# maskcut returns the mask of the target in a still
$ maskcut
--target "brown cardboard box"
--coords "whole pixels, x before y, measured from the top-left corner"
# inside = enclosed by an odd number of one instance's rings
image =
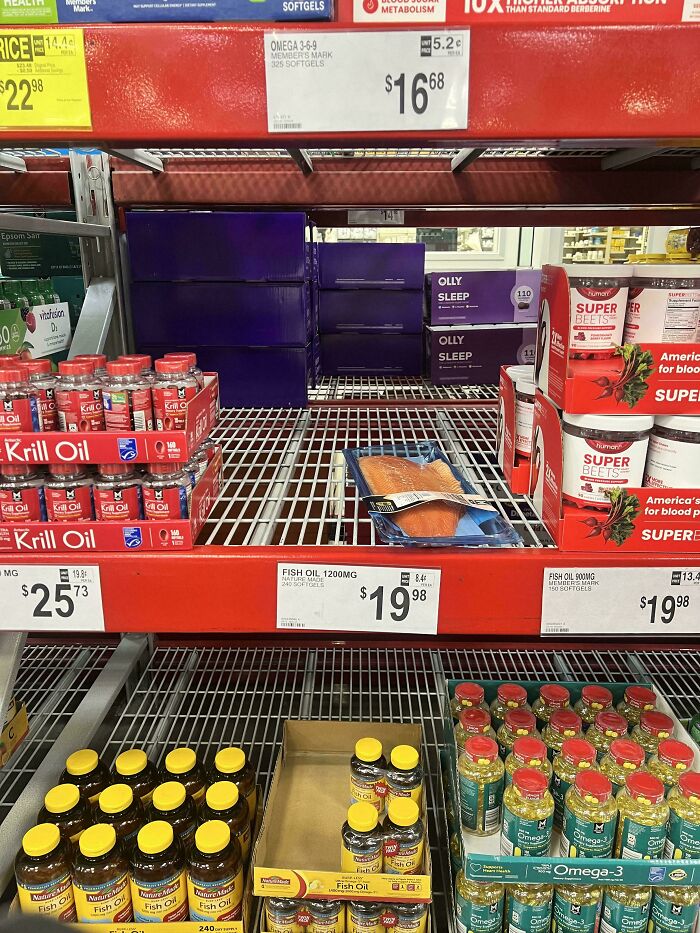
[[[29,728],[26,708],[24,704],[19,705],[14,698],[10,702],[4,727],[0,736],[0,768],[5,766],[16,749],[27,735]]]

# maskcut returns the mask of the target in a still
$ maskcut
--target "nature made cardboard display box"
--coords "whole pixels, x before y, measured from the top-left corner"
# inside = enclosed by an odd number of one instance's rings
[[[283,746],[279,755],[266,805],[262,828],[253,855],[254,895],[293,898],[423,902],[431,902],[431,867],[429,843],[426,835],[423,874],[411,875],[349,873],[340,871],[342,825],[346,821],[349,802],[350,762],[357,740],[367,736],[375,737],[382,743],[386,756],[399,743],[422,749],[422,731],[420,725],[381,723],[361,723],[286,721],[284,725]]]
[[[0,735],[0,768],[4,767],[28,733],[29,729],[27,712],[25,704],[19,704],[14,697],[10,702],[7,712],[3,729]]]
[[[497,429],[497,455],[499,467],[503,473],[508,486],[513,493],[529,493],[529,488],[531,459],[516,454],[516,420],[515,387],[514,383],[507,371],[508,367],[504,366],[500,370],[499,391],[499,407]]]

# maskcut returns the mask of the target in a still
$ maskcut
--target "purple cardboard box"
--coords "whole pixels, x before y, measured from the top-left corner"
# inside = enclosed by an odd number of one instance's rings
[[[335,244],[321,243],[318,248],[319,284],[322,289],[360,288],[367,289],[387,288],[408,289],[422,289],[424,280],[425,244],[407,244],[349,243]]]
[[[528,323],[537,321],[538,313],[541,271],[532,269],[513,269],[509,270],[464,271],[432,273],[430,277],[429,299],[429,320],[432,325],[511,323]]]
[[[321,364],[323,376],[396,376],[401,375],[416,376],[422,373],[422,337],[418,334],[385,335],[349,334],[321,335]]]
[[[360,289],[338,290],[322,290],[318,292],[319,310],[319,329],[321,333],[364,333],[421,334],[423,324],[423,292],[414,290],[370,290]]]
[[[482,325],[437,327],[431,326],[426,328],[426,363],[428,376],[435,385],[482,384],[498,384],[500,367],[504,365],[534,363],[537,329],[535,324],[483,326]]]
[[[131,307],[135,338],[138,343],[177,346],[196,344],[203,346],[305,346],[311,334],[311,313],[306,284],[272,285],[228,283],[148,283],[134,282],[131,286]]]
[[[132,279],[136,281],[219,280],[250,282],[303,282],[305,275],[305,214],[298,212],[283,213],[179,211],[128,211],[126,221]]]

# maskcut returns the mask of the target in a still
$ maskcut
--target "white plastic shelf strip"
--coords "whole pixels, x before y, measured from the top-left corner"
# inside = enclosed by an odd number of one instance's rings
[[[309,390],[310,401],[327,401],[348,400],[360,402],[373,401],[450,401],[478,400],[485,401],[498,399],[498,387],[494,385],[452,386],[437,386],[419,377],[400,377],[394,378],[362,376],[364,377],[324,377],[317,387]]]

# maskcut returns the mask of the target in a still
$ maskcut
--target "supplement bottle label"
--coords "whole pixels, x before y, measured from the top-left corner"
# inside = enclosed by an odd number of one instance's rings
[[[624,329],[623,342],[632,344],[649,343],[693,343],[700,318],[700,291],[696,289],[660,289],[634,287],[630,289]]]
[[[46,487],[45,494],[47,517],[49,522],[68,522],[93,520],[93,510],[92,487],[87,485],[71,488],[56,488]]]
[[[381,846],[377,849],[368,853],[355,853],[343,845],[341,852],[341,871],[345,872],[368,873],[380,873],[382,870],[382,850]]]
[[[43,432],[57,431],[59,426],[58,415],[55,398],[55,391],[52,387],[47,389],[35,389],[37,397],[40,430]]]
[[[34,522],[47,520],[44,491],[42,487],[31,487],[8,489],[0,489],[0,522]]]
[[[247,824],[245,828],[238,832],[232,830],[232,834],[236,835],[240,844],[244,861],[247,861],[251,846],[251,831],[250,824]]]
[[[516,398],[515,407],[515,450],[516,454],[527,456],[531,455],[532,436],[534,412],[534,402],[523,402]]]
[[[133,919],[131,896],[128,875],[124,874],[117,880],[94,886],[79,886],[74,883],[74,894],[78,923],[100,923],[104,922],[127,923]]]
[[[303,927],[311,933],[344,933],[345,929],[345,918],[344,909],[342,909],[340,914],[330,917],[318,915],[311,918],[311,924],[307,927]]]
[[[411,799],[420,807],[422,796],[422,784],[409,790],[398,788],[394,788],[387,784],[386,800],[387,809],[393,799]]]
[[[475,904],[466,900],[457,891],[457,925],[459,933],[500,933],[503,919],[503,897],[489,904]]]
[[[700,481],[700,443],[690,443],[658,436],[653,433],[650,437],[644,477],[644,486],[656,488],[697,488]]]
[[[559,896],[555,891],[553,908],[552,933],[594,933],[596,926],[598,911],[598,904],[580,904],[571,902]]]
[[[643,905],[625,905],[614,899],[604,896],[599,933],[645,933],[649,914],[650,902]]]
[[[564,799],[567,792],[571,788],[571,783],[562,778],[555,772],[552,774],[552,782],[551,791],[554,801],[555,806],[554,815],[554,826],[561,830],[564,823]]]
[[[688,905],[677,905],[658,895],[653,895],[648,929],[649,933],[689,933],[693,930],[698,912],[698,904]]]
[[[40,431],[37,405],[34,397],[24,397],[26,398],[5,399],[0,402],[0,432],[31,432]]]
[[[149,520],[166,520],[187,518],[189,514],[189,493],[191,486],[179,486],[161,487],[156,488],[148,486],[143,486],[143,503],[145,518]]]
[[[700,824],[687,821],[682,818],[671,808],[669,821],[667,825],[667,835],[663,857],[669,859],[680,859],[685,858],[700,859]]]
[[[579,437],[564,432],[564,460],[562,488],[567,499],[583,504],[592,503],[609,506],[611,502],[604,493],[616,487],[640,486],[643,478],[648,438],[632,441],[615,441]]]
[[[199,880],[193,880],[188,874],[187,889],[189,907],[189,916],[191,921],[232,921],[240,919],[242,910],[243,886],[243,873],[241,869],[236,876],[212,883]]]
[[[386,933],[386,929],[381,920],[381,916],[366,916],[355,912],[353,908],[348,904],[347,909],[347,933]]]
[[[28,885],[17,884],[17,888],[21,912],[40,914],[65,922],[75,922],[77,918],[75,906],[73,888],[70,874],[66,874],[59,879],[46,884]]]
[[[271,918],[269,911],[266,910],[266,927],[267,933],[300,933],[304,928],[297,922],[296,915],[292,914],[291,916],[283,917],[276,919]]]
[[[570,352],[588,354],[612,351],[614,347],[622,342],[628,291],[628,287],[605,287],[579,288],[571,287],[570,292],[571,317],[570,322]]]
[[[561,839],[560,856],[565,857],[604,858],[611,858],[614,843],[616,824],[615,819],[604,822],[598,822],[581,818],[565,807],[563,834]]]
[[[504,933],[549,933],[550,928],[552,907],[551,901],[543,905],[526,905],[511,895],[507,900],[507,919]]]
[[[105,429],[104,413],[101,390],[98,388],[88,390],[74,389],[65,390],[57,389],[55,393],[60,431],[77,432],[101,431]]]
[[[366,802],[371,804],[381,813],[384,809],[384,805],[387,789],[386,785],[383,780],[364,782],[357,779],[354,774],[350,776],[350,789],[351,803],[360,802]]]
[[[388,874],[418,874],[422,867],[424,842],[405,844],[393,839],[386,839],[383,847],[384,855],[384,872]]]
[[[146,881],[131,879],[131,888],[135,922],[180,922],[188,919],[187,886],[186,875],[184,871],[165,880],[151,881]]]
[[[153,429],[153,417],[150,388],[146,389],[138,389],[102,390],[106,430],[144,431]]]
[[[495,831],[500,821],[500,813],[503,796],[504,782],[503,777],[496,781],[480,785],[460,773],[459,777],[461,817],[462,824],[465,829],[489,833]]]
[[[553,815],[540,819],[524,819],[512,813],[508,808],[504,806],[503,813],[503,825],[500,850],[502,855],[544,856],[549,855],[553,823]]]
[[[198,389],[194,386],[174,386],[162,387],[154,386],[152,390],[154,416],[157,430],[181,430],[185,428],[186,416],[186,406],[188,401],[195,397]]]
[[[132,521],[141,518],[141,486],[135,485],[131,487],[119,488],[94,488],[94,499],[96,518],[102,521]]]
[[[646,826],[626,817],[622,821],[620,826],[621,852],[620,858],[645,859],[654,859],[663,857],[666,835],[666,825]]]
[[[397,918],[397,922],[390,928],[391,933],[425,933],[427,925],[427,912],[420,917],[415,918],[401,917]]]

